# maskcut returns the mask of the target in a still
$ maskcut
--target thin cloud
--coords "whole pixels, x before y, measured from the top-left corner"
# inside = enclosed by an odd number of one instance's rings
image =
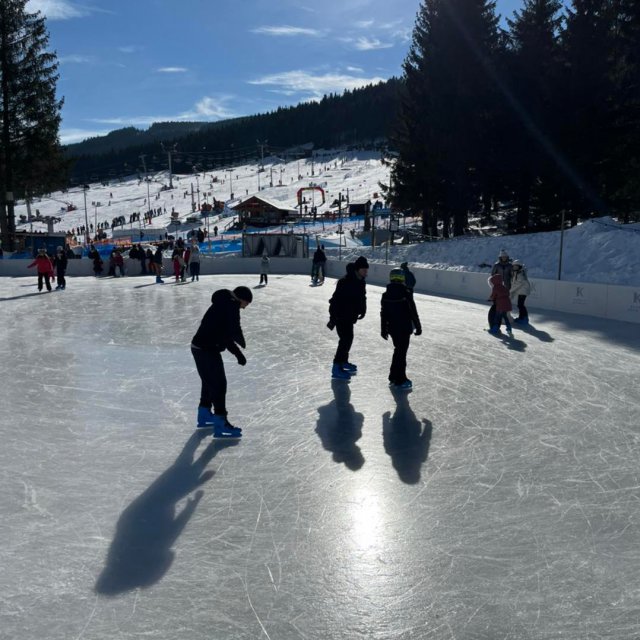
[[[253,33],[279,37],[304,36],[321,37],[324,33],[316,29],[298,27],[286,25],[280,26],[262,26],[249,30]]]
[[[73,128],[61,129],[59,137],[61,144],[66,145],[80,142],[89,138],[107,135],[111,130],[92,130]]]
[[[61,64],[69,64],[71,63],[76,64],[89,64],[94,62],[94,58],[90,56],[83,55],[77,54],[71,54],[67,55],[63,55],[58,57],[58,62]]]
[[[278,92],[290,92],[286,95],[303,94],[311,98],[318,99],[328,93],[340,92],[346,89],[351,90],[371,84],[376,84],[385,80],[380,77],[365,78],[337,73],[329,73],[322,75],[316,75],[300,70],[296,70],[277,74],[267,75],[257,79],[249,81],[249,84],[275,87]]]
[[[163,73],[184,73],[188,71],[188,69],[183,67],[163,67],[156,69],[156,72]]]
[[[393,43],[383,42],[376,38],[359,37],[353,44],[354,48],[360,51],[365,51],[385,49],[393,47]]]
[[[121,46],[117,48],[118,51],[125,54],[131,54],[135,53],[140,50],[140,47],[139,47],[135,45],[127,45],[125,46]]]
[[[26,6],[27,12],[34,12],[39,11],[50,20],[66,20],[85,17],[95,13],[109,14],[114,15],[113,11],[97,7],[78,4],[69,0],[28,0]]]
[[[190,109],[179,114],[165,115],[155,115],[121,116],[109,118],[100,118],[92,119],[92,122],[111,125],[115,125],[123,127],[128,126],[149,126],[157,122],[194,121],[201,121],[218,120],[236,117],[237,114],[227,107],[225,104],[234,98],[231,96],[223,96],[215,98],[206,96],[201,99]]]

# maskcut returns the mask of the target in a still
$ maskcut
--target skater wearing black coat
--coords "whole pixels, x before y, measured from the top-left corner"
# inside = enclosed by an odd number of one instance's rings
[[[366,287],[365,280],[369,266],[365,257],[361,256],[353,263],[349,263],[346,268],[346,275],[337,282],[335,291],[330,300],[329,311],[330,319],[327,325],[331,330],[335,327],[338,333],[339,341],[333,362],[332,371],[332,378],[348,379],[357,372],[357,366],[348,361],[349,353],[354,337],[354,326],[357,321],[363,319],[366,314]]]
[[[64,252],[62,247],[58,246],[56,254],[54,258],[54,264],[56,271],[57,283],[56,289],[63,290],[66,288],[66,282],[65,275],[68,263],[68,259]]]
[[[394,350],[388,379],[392,386],[399,389],[411,389],[412,384],[406,375],[406,358],[411,334],[421,335],[422,330],[412,293],[405,284],[405,276],[402,269],[393,269],[390,273],[390,281],[381,299],[381,337],[386,340],[391,336],[394,346]]]
[[[240,310],[245,308],[252,302],[252,293],[247,287],[241,286],[233,290],[223,289],[214,292],[211,299],[211,305],[203,317],[200,326],[192,340],[191,349],[201,381],[201,394],[198,412],[198,428],[213,428],[215,437],[241,437],[241,429],[233,427],[228,421],[226,403],[227,380],[221,353],[226,350],[234,355],[241,366],[246,365],[246,359],[239,347],[247,348],[240,324]],[[211,412],[212,404],[215,411]]]

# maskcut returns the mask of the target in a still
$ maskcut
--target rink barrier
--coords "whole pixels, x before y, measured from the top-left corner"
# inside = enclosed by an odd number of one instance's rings
[[[640,323],[640,287],[572,282],[531,278],[532,291],[527,300],[527,307],[533,314],[537,308],[636,323]],[[489,274],[483,273],[430,269],[417,267],[410,267],[416,278],[416,292],[432,295],[440,295],[486,302],[490,292],[487,282]],[[259,274],[261,257],[243,258],[238,255],[218,258],[202,257],[201,262],[201,274]],[[270,258],[270,274],[286,274],[311,275],[311,260],[296,258]],[[35,268],[26,269],[31,260],[3,259],[0,263],[0,276],[36,276]],[[397,265],[389,264],[371,263],[367,282],[383,286],[387,284],[389,271]],[[85,259],[69,260],[67,276],[93,276],[92,261]],[[327,275],[337,279],[345,273],[346,261],[329,260],[326,267]],[[125,271],[137,275],[140,270],[139,261],[125,259]],[[163,262],[163,277],[170,278],[173,272],[172,261],[166,257]]]

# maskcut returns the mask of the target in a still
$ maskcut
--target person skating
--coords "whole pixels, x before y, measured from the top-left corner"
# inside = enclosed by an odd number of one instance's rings
[[[509,291],[504,284],[500,274],[495,274],[489,277],[488,282],[492,289],[491,294],[489,298],[496,310],[492,325],[488,332],[495,334],[500,334],[500,327],[503,319],[505,323],[507,333],[512,337],[512,330],[508,315],[508,312],[512,310]]]
[[[311,278],[314,285],[323,283],[325,278],[325,267],[327,260],[324,250],[324,245],[320,245],[314,253],[312,263],[312,269]]]
[[[43,287],[43,281],[48,292],[52,291],[50,280],[51,276],[53,273],[53,266],[50,259],[47,254],[45,248],[40,248],[36,257],[32,263],[28,265],[27,269],[36,266],[37,268],[38,283],[37,281],[38,291],[42,291]]]
[[[211,305],[203,317],[200,325],[192,340],[191,349],[201,381],[201,393],[197,416],[197,426],[201,429],[213,429],[213,437],[242,437],[241,429],[230,424],[227,418],[226,398],[227,384],[222,352],[227,350],[235,356],[239,365],[245,366],[246,359],[240,348],[247,348],[240,324],[240,310],[245,308],[252,302],[252,293],[246,286],[238,286],[234,290],[220,289],[212,294]]]
[[[414,274],[410,270],[408,266],[408,262],[402,262],[400,267],[404,273],[405,285],[412,293],[414,289],[416,284],[416,279]]]
[[[56,255],[54,258],[54,264],[56,271],[57,285],[55,290],[64,290],[66,287],[66,282],[65,275],[68,263],[68,259],[63,250],[63,247],[59,246],[58,245]]]
[[[189,253],[188,264],[191,277],[191,281],[199,281],[200,265],[200,251],[199,246],[197,242],[193,241],[190,248]]]
[[[268,282],[268,276],[270,265],[270,260],[266,251],[264,251],[262,255],[260,267],[260,277],[259,286],[264,283],[264,286],[267,286]]]
[[[422,329],[412,293],[406,285],[404,272],[402,268],[391,270],[389,277],[390,281],[381,297],[381,337],[386,340],[391,336],[394,347],[393,355],[388,378],[391,386],[396,389],[412,389],[412,382],[406,377],[406,358],[411,336],[414,331],[416,336],[421,335]]]
[[[161,277],[163,265],[163,259],[162,246],[158,245],[153,257],[153,261],[156,277],[155,282],[160,284],[164,283]]]
[[[511,298],[516,297],[519,315],[514,322],[521,325],[528,325],[528,311],[525,305],[525,301],[531,290],[531,286],[527,274],[525,266],[518,260],[514,260],[512,264],[512,279],[510,293]]]
[[[499,254],[498,260],[494,264],[491,271],[491,275],[497,274],[501,276],[502,281],[508,291],[511,287],[512,269],[512,263],[506,250],[502,249]],[[496,306],[494,303],[489,310],[488,315],[488,321],[490,329],[494,326],[496,317]]]
[[[338,346],[334,358],[332,368],[332,377],[347,380],[357,372],[357,366],[349,361],[349,353],[354,337],[354,326],[357,321],[363,319],[366,314],[366,286],[365,279],[368,273],[369,266],[365,257],[361,256],[353,263],[349,263],[346,268],[346,275],[336,283],[336,288],[330,300],[329,309],[330,318],[327,326],[331,331],[335,326],[339,339]]]

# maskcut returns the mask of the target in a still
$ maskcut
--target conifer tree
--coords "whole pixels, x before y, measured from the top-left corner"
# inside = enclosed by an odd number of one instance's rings
[[[423,214],[423,230],[433,234],[437,222],[441,223],[443,236],[462,234],[467,224],[469,212],[477,208],[482,190],[481,182],[491,154],[491,134],[496,105],[495,69],[500,40],[494,2],[483,0],[424,0],[419,10],[409,53],[403,65],[405,89],[401,102],[400,115],[392,145],[399,150],[392,174],[393,203]]]
[[[0,227],[4,247],[12,251],[15,237],[14,201],[19,197],[30,197],[62,184],[65,164],[62,159],[58,137],[62,101],[56,98],[57,63],[55,54],[47,51],[48,37],[44,19],[39,12],[29,13],[26,9],[26,0],[1,0],[0,5],[0,146]]]

